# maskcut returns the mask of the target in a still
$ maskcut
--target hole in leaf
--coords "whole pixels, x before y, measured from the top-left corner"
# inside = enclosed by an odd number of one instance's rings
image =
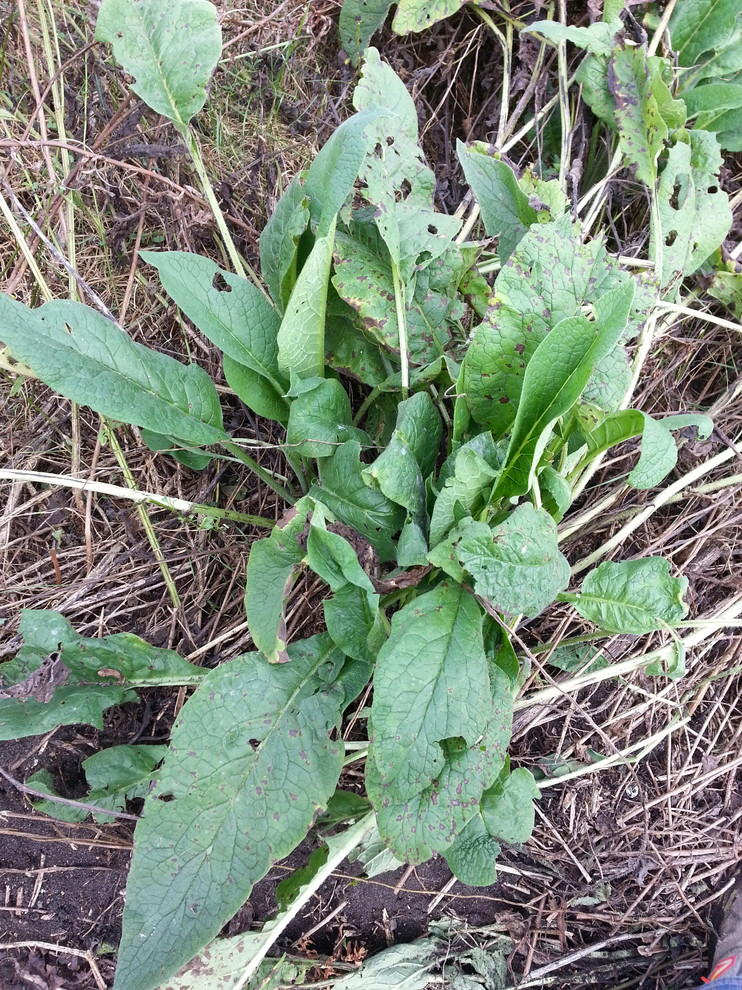
[[[386,137],[386,142],[387,146],[392,146],[395,142],[395,140],[393,136],[390,135]]]
[[[377,158],[383,158],[383,148],[381,144],[377,142],[374,149],[374,156]]]
[[[431,224],[429,224],[427,228],[428,233],[432,235],[437,235],[438,233],[438,229],[435,225]]]
[[[212,287],[219,292],[231,292],[232,288],[227,282],[221,272],[216,272],[212,280]]]
[[[677,238],[678,234],[677,230],[670,230],[665,239],[665,244],[669,247],[673,246]]]
[[[679,205],[681,190],[681,185],[679,181],[676,181],[674,185],[672,193],[670,199],[670,205],[672,209],[677,211],[679,209]]]
[[[718,192],[718,186],[714,185],[711,185],[707,190],[707,192],[711,195],[712,195]]]

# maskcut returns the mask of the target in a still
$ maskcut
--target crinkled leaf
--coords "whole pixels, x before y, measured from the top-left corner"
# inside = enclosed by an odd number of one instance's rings
[[[584,580],[579,593],[559,596],[561,600],[569,600],[584,618],[596,624],[603,631],[611,633],[627,633],[640,635],[672,626],[684,618],[687,608],[683,598],[688,586],[687,578],[671,578],[669,562],[662,557],[650,557],[619,563],[606,561],[589,573]]]
[[[467,527],[458,543],[457,552],[460,563],[473,577],[476,592],[491,601],[498,609],[514,615],[522,613],[528,616],[535,616],[548,606],[569,583],[570,570],[567,560],[558,549],[556,526],[553,519],[545,510],[536,508],[529,503],[524,503],[511,512],[501,524],[491,528],[484,523],[474,522]]]
[[[720,302],[738,318],[742,316],[742,273],[721,270],[714,273],[707,291],[714,298]]]
[[[636,166],[636,176],[653,190],[657,177],[657,160],[668,134],[667,126],[660,112],[652,87],[646,53],[642,47],[626,47],[615,52],[608,65],[608,85],[615,102],[615,116],[621,149],[627,161]]]
[[[178,306],[203,334],[236,363],[249,367],[268,381],[278,397],[284,393],[288,380],[279,372],[277,337],[280,319],[274,307],[254,285],[245,279],[222,269],[207,257],[185,252],[158,252],[142,251],[141,257],[156,268],[165,289]]]
[[[379,385],[388,378],[388,365],[384,361],[376,343],[369,339],[348,319],[341,317],[328,315],[325,332],[326,363],[346,377],[354,378],[372,387]]]
[[[457,510],[474,516],[477,509],[481,507],[485,494],[491,490],[501,465],[502,455],[493,442],[491,434],[483,433],[464,444],[451,454],[443,468],[439,481],[440,489],[434,504],[430,524],[430,545],[434,546],[443,539],[451,527],[455,524]]]
[[[429,985],[431,972],[437,960],[437,941],[429,938],[408,944],[395,945],[372,956],[368,961],[364,962],[358,971],[343,979],[334,983],[336,990],[422,990]]]
[[[722,160],[716,135],[706,131],[693,130],[687,133],[687,142],[679,141],[669,151],[667,163],[660,177],[658,189],[658,210],[663,248],[662,285],[670,288],[687,275],[694,273],[723,242],[731,226],[732,218],[727,195],[719,186],[718,174]],[[655,253],[656,247],[652,242],[649,253]]]
[[[673,49],[676,53],[680,65],[685,67],[692,66],[699,62],[704,54],[721,48],[736,35],[740,27],[740,9],[738,0],[683,0],[673,11],[668,25]]]
[[[474,746],[484,731],[492,710],[488,669],[482,639],[482,613],[474,598],[459,585],[444,581],[432,591],[420,596],[393,616],[391,635],[379,653],[374,681],[374,696],[372,712],[372,755],[382,780],[404,798],[418,794],[435,781],[447,761],[442,742],[460,736],[469,748]]]
[[[578,67],[575,74],[575,80],[581,88],[582,98],[596,116],[612,131],[616,130],[615,109],[615,104],[608,86],[608,57],[587,54]]]
[[[376,549],[382,562],[394,559],[395,549],[392,537],[400,530],[404,517],[404,510],[392,502],[379,490],[370,488],[363,479],[360,457],[360,444],[356,441],[349,441],[336,449],[332,456],[321,461],[320,483],[311,488],[310,495],[327,506],[336,517],[363,535]]]
[[[560,522],[572,503],[572,491],[564,477],[551,466],[547,464],[538,472],[538,486],[541,494],[542,504],[556,522]]]
[[[328,686],[339,653],[328,637],[315,637],[290,647],[290,664],[270,665],[260,654],[249,654],[211,670],[198,691],[188,700],[174,726],[171,745],[136,830],[115,985],[130,990],[150,990],[184,964],[213,937],[244,902],[256,881],[296,846],[334,791],[342,765],[343,746],[330,740],[328,733],[338,726],[344,699],[342,689]],[[217,751],[208,742],[219,739]]]
[[[399,0],[395,16],[392,25],[394,32],[399,35],[422,31],[459,10],[466,0]]]
[[[581,397],[582,401],[590,404],[605,412],[616,411],[627,394],[632,380],[632,371],[625,348],[620,343],[596,364]]]
[[[287,433],[287,444],[303,457],[325,458],[331,456],[336,447],[350,439],[368,440],[364,433],[352,426],[352,416],[349,397],[341,383],[335,379],[319,379],[315,387],[298,395],[291,403]]]
[[[295,283],[277,334],[278,356],[278,367],[287,379],[290,374],[300,379],[324,375],[324,338],[328,285],[332,260],[335,221],[333,217],[328,236],[318,237]]]
[[[341,44],[343,48],[350,57],[352,64],[357,64],[369,44],[371,38],[382,26],[392,4],[393,0],[344,0],[339,16],[338,25]]]
[[[97,17],[95,40],[110,43],[117,60],[128,74],[133,77],[132,88],[154,111],[167,117],[182,129],[204,105],[208,85],[221,54],[222,40],[215,7],[206,0],[103,0]]]
[[[283,610],[285,600],[293,583],[295,573],[306,553],[304,538],[307,527],[307,516],[311,507],[309,500],[302,499],[288,514],[289,518],[274,527],[269,537],[255,542],[251,546],[247,567],[245,604],[247,621],[254,644],[271,660],[285,659],[286,635]]]
[[[284,312],[296,279],[296,269],[299,240],[310,220],[309,201],[300,178],[296,176],[278,202],[259,238],[261,274],[267,285],[273,300],[279,312]]]
[[[186,365],[132,341],[120,328],[97,312],[81,304],[69,301],[51,301],[34,311],[0,293],[0,319],[3,341],[14,357],[28,365],[40,379],[59,393],[112,419],[142,427],[153,432],[177,438],[186,444],[196,446],[217,443],[225,438],[218,395],[208,375],[196,364]]]
[[[358,861],[362,863],[365,876],[370,879],[381,874],[399,869],[405,864],[395,856],[387,846],[379,832],[378,826],[374,825],[364,840],[349,858],[351,862]]]
[[[523,386],[505,463],[496,486],[496,495],[518,496],[529,490],[536,464],[554,422],[568,411],[579,398],[597,364],[615,348],[626,326],[634,291],[634,283],[628,281],[595,300],[596,322],[592,323],[581,316],[563,320],[546,336],[527,365],[523,379]]]
[[[468,147],[458,140],[457,151],[466,179],[473,191],[481,210],[482,221],[488,236],[499,237],[498,252],[502,262],[507,260],[530,226],[537,221],[536,211],[529,203],[528,198],[520,188],[512,169],[504,162],[487,153],[484,146],[477,145]]]
[[[481,814],[477,814],[466,824],[449,849],[445,851],[444,855],[449,867],[459,881],[470,886],[489,886],[495,883],[497,878],[496,860],[502,848],[492,837],[485,827]]]

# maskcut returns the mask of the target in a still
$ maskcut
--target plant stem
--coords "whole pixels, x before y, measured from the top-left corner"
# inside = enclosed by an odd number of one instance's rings
[[[163,508],[186,515],[194,514],[210,518],[228,520],[271,529],[276,521],[264,517],[247,514],[234,510],[221,509],[217,507],[130,488],[69,476],[43,472],[9,469],[0,469],[0,479],[65,487],[120,498],[139,503],[144,503]]]
[[[267,293],[260,280],[249,264],[240,256],[219,205],[204,164],[200,148],[194,133],[188,125],[180,126],[176,123],[176,127],[183,138],[201,183],[203,193],[210,206],[235,272],[242,277],[249,277],[255,286],[267,297]]]
[[[260,466],[255,460],[242,450],[235,442],[226,440],[221,442],[225,448],[230,451],[236,459],[247,466],[266,484],[283,499],[290,504],[294,504],[296,500],[295,496],[290,490],[279,483],[270,472]]]

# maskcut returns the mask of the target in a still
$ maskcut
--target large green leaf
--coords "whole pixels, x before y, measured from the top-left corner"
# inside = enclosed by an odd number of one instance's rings
[[[14,357],[28,365],[41,380],[61,394],[112,419],[139,426],[195,446],[213,444],[225,439],[218,395],[208,375],[196,364],[184,365],[169,357],[134,342],[116,325],[97,312],[81,304],[67,301],[52,301],[33,311],[6,295],[0,294],[0,320],[3,341]]]
[[[634,283],[629,281],[600,297],[595,304],[597,321],[593,324],[581,316],[561,321],[540,344],[525,371],[521,396],[505,463],[496,487],[495,495],[510,496],[524,494],[529,490],[539,456],[548,437],[551,426],[576,403],[597,364],[613,351],[626,327],[634,292]]]
[[[207,257],[185,252],[159,252],[141,251],[142,258],[156,268],[165,289],[178,306],[208,339],[218,346],[233,361],[250,368],[265,378],[280,397],[285,392],[288,380],[279,373],[277,337],[280,319],[275,309],[260,291],[250,281],[222,269]]]
[[[430,524],[430,545],[435,546],[456,522],[457,513],[475,515],[477,509],[482,507],[485,495],[490,491],[501,466],[502,455],[495,446],[490,433],[483,433],[464,444],[451,454],[443,468],[439,481],[440,489],[434,504]]]
[[[102,0],[96,25],[96,40],[111,43],[116,58],[127,73],[134,78],[132,89],[153,109],[183,128],[205,103],[207,86],[221,54],[221,37],[216,8],[206,0]]]
[[[252,544],[247,566],[245,604],[248,625],[254,644],[271,660],[285,659],[286,637],[284,618],[284,603],[293,583],[296,572],[306,553],[307,516],[311,507],[310,500],[302,499],[287,514],[288,518],[278,523],[268,537]]]
[[[484,793],[481,803],[481,814],[488,833],[508,843],[525,843],[530,837],[533,830],[535,818],[533,801],[540,798],[540,791],[530,771],[524,768],[519,768],[509,772],[503,773],[496,783]]]
[[[473,747],[484,731],[491,714],[490,683],[482,636],[482,613],[474,598],[459,585],[444,581],[432,591],[420,596],[393,616],[391,636],[379,652],[374,681],[374,698],[372,712],[372,754],[382,782],[393,785],[398,795],[407,798],[424,791],[440,774],[447,760],[442,742],[460,736],[469,748]]]
[[[653,90],[645,49],[638,47],[626,47],[616,51],[608,66],[608,85],[615,102],[615,116],[621,149],[627,161],[636,166],[636,176],[653,190],[657,177],[657,161],[668,134],[667,126],[661,114]]]
[[[287,434],[287,444],[303,457],[325,458],[331,456],[338,445],[352,439],[369,441],[363,432],[352,426],[352,416],[349,396],[337,379],[318,379],[315,386],[302,391],[291,403]]]
[[[651,557],[619,563],[606,561],[589,573],[584,580],[579,594],[560,594],[560,600],[570,601],[581,615],[608,633],[644,634],[674,625],[685,617],[687,607],[683,599],[688,586],[687,578],[671,578],[668,560],[660,557]]]
[[[677,54],[679,65],[686,67],[693,66],[701,60],[705,53],[724,48],[727,42],[733,39],[739,30],[740,23],[740,9],[738,0],[683,0],[673,11],[668,25],[673,49]]]
[[[569,583],[570,570],[567,560],[558,549],[556,525],[548,513],[525,502],[512,511],[502,523],[492,528],[481,522],[472,522],[465,528],[457,546],[457,555],[462,566],[473,576],[475,592],[489,599],[500,610],[516,615],[522,613],[528,616],[535,616],[548,606]]]
[[[363,53],[368,46],[372,36],[381,28],[392,4],[393,0],[344,0],[340,13],[338,23],[341,45],[349,56],[352,63],[357,64]]]
[[[605,19],[583,27],[579,27],[571,25],[564,25],[557,21],[543,20],[531,23],[522,32],[538,34],[553,44],[557,44],[562,41],[568,41],[592,54],[598,55],[609,56],[613,53],[615,46],[615,36],[624,28],[621,20],[613,20],[607,23]]]
[[[670,288],[687,275],[693,274],[723,242],[731,226],[732,217],[727,194],[720,188],[718,175],[722,160],[717,138],[712,132],[693,130],[686,134],[686,140],[679,140],[669,151],[667,163],[660,177],[658,189],[659,233],[663,240],[662,285]],[[656,252],[655,238],[657,234],[653,230],[650,252]]]
[[[350,441],[337,448],[331,457],[323,460],[320,471],[320,483],[312,487],[309,494],[328,507],[336,517],[363,535],[376,549],[382,562],[395,558],[395,546],[392,538],[400,529],[404,520],[404,510],[392,502],[380,491],[369,487],[364,481],[360,459],[360,444],[356,441]]]
[[[458,140],[457,153],[463,168],[465,177],[472,189],[480,207],[483,224],[488,235],[499,238],[498,253],[502,262],[507,260],[530,226],[537,221],[537,213],[520,187],[513,171],[507,164],[488,153],[486,144],[468,147]]]
[[[373,593],[374,587],[368,575],[359,562],[356,552],[348,541],[340,534],[328,530],[318,523],[316,514],[312,520],[307,543],[307,560],[311,568],[336,592],[349,584]]]
[[[489,886],[495,883],[497,878],[496,859],[501,850],[500,846],[487,830],[479,813],[470,819],[461,831],[450,848],[443,853],[451,870],[459,881],[469,886]]]
[[[290,374],[300,379],[317,376],[322,378],[324,371],[324,338],[328,285],[332,260],[335,222],[334,216],[327,236],[318,237],[295,283],[277,334],[279,370],[288,378]]]
[[[267,379],[253,369],[235,361],[225,354],[223,358],[223,373],[230,388],[257,416],[284,424],[289,420],[290,404]]]
[[[304,232],[310,220],[309,200],[300,177],[295,177],[277,204],[259,238],[261,273],[279,312],[284,312],[295,282],[299,239]]]
[[[368,592],[356,585],[347,584],[338,589],[332,597],[324,601],[323,606],[328,633],[345,654],[354,659],[368,664],[369,673],[377,652],[386,637],[378,606],[379,596]]]
[[[342,656],[329,638],[322,635],[291,646],[289,663],[271,666],[260,654],[248,654],[211,670],[198,691],[186,703],[173,729],[171,746],[136,829],[115,984],[116,990],[153,990],[215,936],[248,897],[253,885],[280,859],[293,850],[334,792],[342,765],[343,745],[331,741],[328,734],[338,726],[345,693],[331,683]]]

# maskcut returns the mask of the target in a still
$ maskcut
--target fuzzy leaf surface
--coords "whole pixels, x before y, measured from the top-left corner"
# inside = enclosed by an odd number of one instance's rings
[[[98,14],[95,40],[111,43],[116,60],[133,79],[132,90],[154,110],[167,117],[182,129],[205,104],[207,87],[221,54],[222,46],[221,32],[214,6],[206,0],[103,0]]]
[[[303,457],[326,458],[332,455],[337,446],[351,439],[368,440],[363,432],[352,426],[352,416],[349,396],[338,379],[319,379],[315,387],[302,392],[291,401],[286,443]]]
[[[0,318],[3,341],[14,357],[28,365],[40,379],[60,394],[114,420],[139,426],[157,433],[175,437],[186,444],[195,446],[213,444],[225,439],[218,395],[209,376],[196,364],[186,365],[132,341],[120,328],[97,312],[81,304],[69,301],[51,301],[34,311],[0,293]]]
[[[502,523],[492,528],[481,522],[470,523],[458,543],[457,552],[460,563],[473,576],[475,592],[489,599],[499,609],[513,615],[522,613],[532,618],[546,608],[569,583],[570,570],[567,560],[558,549],[556,525],[546,510],[535,508],[531,503],[524,503],[516,508]]]
[[[174,726],[171,745],[135,833],[135,849],[128,884],[115,987],[130,990],[152,990],[195,955],[247,899],[253,885],[296,846],[335,790],[343,759],[343,747],[329,739],[328,733],[338,725],[345,694],[331,683],[340,652],[324,635],[291,646],[289,664],[271,665],[259,654],[249,654],[210,670],[199,690],[188,700]]]
[[[277,337],[280,319],[275,309],[260,291],[248,280],[224,270],[207,257],[187,252],[159,252],[141,251],[141,257],[156,268],[163,286],[177,305],[206,337],[235,362],[250,368],[268,380],[279,398],[285,391],[288,379],[279,372]]]
[[[673,625],[684,618],[687,608],[683,598],[688,586],[688,579],[671,577],[668,561],[660,557],[650,557],[619,563],[606,561],[587,575],[579,593],[559,596],[561,600],[571,601],[580,614],[606,632],[641,635]]]
[[[469,886],[488,886],[494,884],[497,878],[496,859],[502,849],[485,827],[481,814],[477,814],[470,820],[444,855],[449,867],[459,881]]]
[[[482,797],[481,808],[482,819],[490,835],[495,836],[508,843],[524,843],[531,837],[535,822],[534,801],[539,799],[540,791],[530,771],[524,768],[518,768],[502,776]]]
[[[705,53],[724,48],[725,44],[733,39],[740,28],[740,10],[738,0],[684,0],[673,12],[669,22],[669,28],[673,49],[677,52],[679,64],[686,67],[696,65]]]

